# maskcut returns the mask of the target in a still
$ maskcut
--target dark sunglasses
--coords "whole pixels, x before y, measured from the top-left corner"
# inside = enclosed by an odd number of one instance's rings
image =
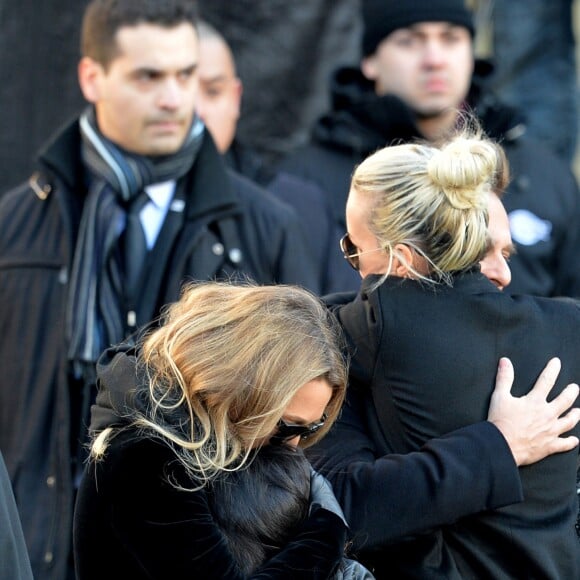
[[[350,238],[348,233],[345,233],[340,240],[340,247],[343,254],[345,258],[352,268],[358,271],[360,269],[360,265],[359,256],[365,254],[382,250],[382,248],[377,248],[360,252],[358,250],[357,246],[353,244]]]
[[[285,422],[283,419],[280,419],[277,425],[277,430],[271,439],[271,443],[276,444],[281,444],[287,441],[298,437],[302,440],[306,440],[322,428],[328,418],[325,412],[320,420],[320,421],[309,424],[293,424]]]

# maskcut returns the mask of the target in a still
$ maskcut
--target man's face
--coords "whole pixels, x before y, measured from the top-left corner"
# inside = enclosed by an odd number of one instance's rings
[[[200,38],[199,80],[200,88],[197,100],[197,112],[206,125],[214,140],[219,151],[224,154],[230,147],[235,135],[240,114],[242,87],[241,81],[236,75],[233,57],[230,50],[220,38],[214,37]]]
[[[457,109],[466,97],[469,89],[474,65],[471,36],[467,28],[443,22],[426,22],[395,30],[380,43],[375,53],[364,59],[361,66],[366,77],[375,82],[375,90],[378,95],[391,94],[398,96],[420,117],[430,118],[450,114],[450,109]]]
[[[83,58],[79,66],[79,80],[86,99],[95,105],[98,127],[105,136],[127,151],[148,156],[174,154],[182,145],[189,131],[194,114],[197,89],[198,38],[194,27],[187,23],[170,28],[147,24],[120,28],[116,36],[118,54],[106,70],[98,63],[87,57]]]
[[[480,261],[481,272],[497,286],[501,290],[505,289],[511,282],[511,272],[508,262],[515,249],[511,238],[509,220],[505,209],[502,202],[496,194],[491,194],[489,201],[488,247],[484,259]]]

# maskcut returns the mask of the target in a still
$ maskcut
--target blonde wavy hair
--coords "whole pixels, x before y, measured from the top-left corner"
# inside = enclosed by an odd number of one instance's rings
[[[327,420],[320,430],[299,445],[307,447],[323,437],[337,418],[344,399],[347,379],[347,364],[342,335],[336,321],[317,297],[302,288],[287,285],[259,286],[249,283],[205,282],[186,286],[180,299],[165,310],[161,326],[145,337],[137,361],[147,377],[146,412],[137,415],[134,424],[169,442],[194,480],[205,483],[222,471],[239,469],[247,463],[255,448],[271,436],[291,399],[305,383],[320,378],[327,379],[332,388],[332,395],[326,410]],[[102,456],[109,433],[93,444],[93,456]]]
[[[476,265],[483,257],[486,251],[488,235],[488,197],[491,191],[502,191],[509,179],[509,171],[505,154],[500,145],[486,138],[475,120],[471,119],[452,137],[438,145],[419,143],[385,147],[370,156],[357,167],[352,177],[351,188],[370,201],[369,228],[391,259],[396,258],[405,264],[414,277],[430,282],[450,282],[452,273],[466,270]],[[428,277],[421,273],[395,248],[399,244],[409,247],[428,264],[429,271]],[[378,283],[380,284],[390,274],[390,268]]]

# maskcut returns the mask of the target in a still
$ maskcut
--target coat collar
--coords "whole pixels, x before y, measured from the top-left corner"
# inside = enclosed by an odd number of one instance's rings
[[[231,213],[239,204],[227,166],[218,151],[208,131],[204,128],[204,135],[202,145],[195,163],[184,179],[187,218],[192,218],[209,213],[222,212]],[[49,174],[48,179],[56,177],[64,182],[68,189],[83,197],[86,195],[85,171],[81,156],[81,140],[78,120],[75,120],[56,133],[39,152],[39,162]]]
[[[490,293],[497,293],[501,292],[491,281],[482,274],[478,267],[475,267],[470,270],[455,274],[452,279],[452,287],[444,284],[428,285],[422,281],[408,278],[388,277],[378,288],[390,289],[407,286],[419,287],[422,286],[426,289],[430,289],[435,292],[453,292],[457,291],[467,294]],[[361,293],[365,296],[372,294],[374,286],[381,277],[380,275],[370,275],[363,279],[361,287]]]
[[[337,149],[355,153],[359,157],[364,157],[379,148],[397,142],[409,142],[423,137],[416,125],[414,114],[404,102],[394,95],[377,96],[374,91],[373,84],[364,77],[359,69],[354,67],[341,67],[334,72],[331,82],[331,94],[332,110],[319,119],[313,130],[313,138],[320,143]],[[465,106],[478,116],[487,134],[496,139],[512,141],[520,137],[525,131],[524,118],[519,112],[499,101],[489,88],[489,81],[493,68],[490,62],[476,59],[472,83]]]

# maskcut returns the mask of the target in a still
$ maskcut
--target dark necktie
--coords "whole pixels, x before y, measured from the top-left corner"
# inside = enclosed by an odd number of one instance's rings
[[[142,271],[146,260],[148,250],[145,236],[139,215],[144,206],[148,203],[149,199],[148,195],[143,191],[132,201],[127,210],[126,227],[124,238],[124,252],[126,295],[132,308],[136,307],[136,299]]]

